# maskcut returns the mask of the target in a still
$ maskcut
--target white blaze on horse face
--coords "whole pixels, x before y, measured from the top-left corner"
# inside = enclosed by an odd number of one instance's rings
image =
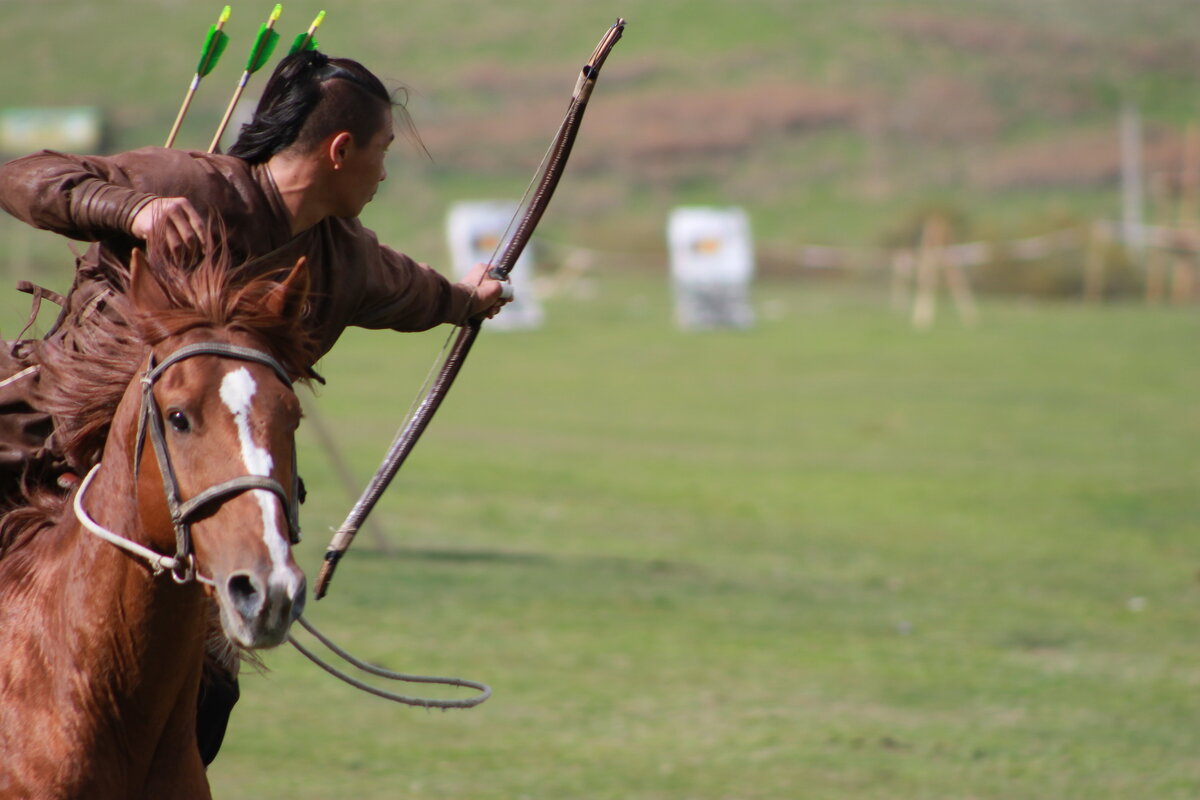
[[[222,381],[219,393],[221,399],[233,415],[238,434],[243,460],[250,475],[270,476],[273,466],[273,459],[269,451],[254,442],[249,419],[253,397],[257,389],[255,382],[248,369],[241,367],[226,374]],[[279,501],[274,495],[264,489],[251,490],[262,510],[263,536],[272,560],[273,577],[282,572],[287,572],[288,540],[279,527],[278,519]]]

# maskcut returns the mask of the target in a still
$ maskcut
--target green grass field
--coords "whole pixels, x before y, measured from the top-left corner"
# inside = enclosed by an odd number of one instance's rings
[[[928,333],[915,333],[871,291],[795,284],[758,287],[762,323],[752,331],[686,335],[671,328],[666,290],[655,278],[601,275],[595,298],[552,300],[547,328],[537,333],[485,333],[456,390],[376,514],[396,552],[384,555],[365,532],[309,618],[367,659],[398,669],[485,679],[496,696],[477,710],[440,713],[391,706],[337,684],[289,650],[268,654],[269,675],[247,677],[224,752],[210,771],[218,798],[688,799],[693,798],[1192,798],[1200,794],[1198,591],[1200,500],[1195,311],[986,302],[981,326],[967,330],[947,316]],[[364,478],[373,469],[441,341],[441,334],[401,336],[353,331],[326,364],[319,409]],[[310,491],[301,556],[309,574],[348,505],[312,438],[304,438],[303,464]]]

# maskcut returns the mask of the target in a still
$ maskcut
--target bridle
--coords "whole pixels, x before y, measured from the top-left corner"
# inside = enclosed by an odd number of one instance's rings
[[[155,575],[169,571],[176,583],[200,582],[212,585],[211,580],[197,573],[190,528],[192,520],[203,507],[252,489],[265,489],[281,499],[288,518],[288,533],[294,545],[300,541],[299,509],[300,479],[296,466],[295,448],[292,452],[292,495],[288,495],[278,481],[261,475],[243,475],[208,488],[189,500],[182,500],[168,451],[161,410],[154,396],[154,384],[167,368],[193,356],[206,355],[257,362],[269,367],[290,388],[293,382],[278,361],[261,351],[220,342],[184,345],[158,364],[151,352],[142,380],[142,405],[138,412],[137,448],[134,465],[136,475],[148,432],[162,475],[163,491],[175,530],[175,555],[164,555],[100,525],[84,509],[83,500],[101,464],[96,464],[79,484],[72,505],[78,522],[98,537],[148,562]],[[327,672],[350,685],[393,702],[439,709],[469,709],[492,696],[491,688],[477,681],[393,672],[363,661],[340,648],[301,615],[296,620],[324,645],[355,667],[388,680],[473,688],[480,693],[466,699],[450,700],[411,697],[368,685],[326,662],[289,634],[288,639],[295,649]]]
[[[100,464],[93,468],[78,490],[74,503],[76,515],[89,530],[116,545],[147,559],[156,573],[168,569],[177,583],[184,584],[197,579],[190,525],[208,507],[250,490],[266,490],[279,498],[285,510],[290,541],[295,545],[300,539],[298,512],[300,490],[295,448],[292,454],[292,490],[290,495],[278,481],[268,476],[241,475],[208,488],[184,501],[167,446],[161,410],[153,393],[154,384],[168,368],[188,358],[205,355],[258,363],[269,367],[291,390],[293,382],[281,364],[269,355],[256,349],[220,342],[203,342],[182,346],[157,364],[153,353],[149,355],[146,369],[141,379],[142,393],[134,458],[134,475],[138,474],[147,436],[154,450],[162,478],[164,493],[176,539],[176,551],[173,557],[158,554],[124,537],[102,528],[88,516],[82,505],[83,497]]]
[[[253,362],[269,366],[290,389],[293,384],[285,369],[272,357],[258,350],[225,343],[209,342],[183,346],[158,364],[152,352],[141,380],[142,388],[134,467],[136,476],[147,435],[154,448],[162,476],[164,491],[176,536],[176,555],[162,554],[100,525],[84,509],[84,498],[101,465],[97,463],[84,478],[75,494],[72,507],[79,522],[96,536],[148,562],[155,576],[168,570],[176,582],[182,584],[195,581],[212,585],[211,579],[197,573],[189,526],[202,508],[249,490],[263,489],[277,495],[286,511],[290,539],[294,545],[299,542],[298,508],[300,487],[294,447],[292,462],[293,490],[290,496],[276,480],[265,476],[243,475],[213,486],[186,501],[182,500],[166,443],[161,410],[153,394],[153,385],[170,366],[193,356],[207,355]],[[359,681],[326,662],[289,635],[288,639],[298,651],[336,677],[359,689],[396,702],[429,708],[468,708],[482,703],[492,695],[488,685],[465,679],[414,675],[389,671],[357,659],[337,646],[300,616],[296,619],[329,649],[354,666],[388,680],[457,686],[477,689],[478,695],[460,700],[443,700],[412,697],[382,690]]]

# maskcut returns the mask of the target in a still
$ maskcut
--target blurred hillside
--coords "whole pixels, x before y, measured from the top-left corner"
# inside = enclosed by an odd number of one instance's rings
[[[388,184],[366,216],[369,223],[419,256],[440,261],[443,211],[455,198],[519,196],[558,123],[579,65],[613,18],[626,16],[630,27],[606,67],[562,188],[546,221],[547,236],[630,253],[660,250],[666,209],[678,203],[738,203],[750,208],[759,239],[783,248],[801,243],[869,244],[879,242],[923,206],[951,208],[965,221],[962,236],[1022,235],[1118,212],[1116,115],[1124,99],[1136,103],[1144,117],[1151,194],[1166,217],[1185,132],[1200,98],[1200,50],[1192,40],[1200,8],[1186,0],[980,0],[968,4],[930,0],[902,2],[609,0],[584,4],[528,0],[499,4],[476,0],[401,3],[366,0],[331,5],[319,38],[325,51],[358,57],[392,83],[408,86],[412,114],[431,158],[414,147],[395,147]],[[0,65],[6,77],[0,106],[98,104],[107,111],[114,149],[162,143],[191,75],[202,36],[222,5],[165,0],[6,2]],[[234,2],[229,53],[203,85],[178,145],[205,147],[244,63],[244,53],[271,3]],[[319,0],[286,2],[279,28],[287,42],[326,4]]]

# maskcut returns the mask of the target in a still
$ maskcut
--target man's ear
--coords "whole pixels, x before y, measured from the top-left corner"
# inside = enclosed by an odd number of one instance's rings
[[[342,131],[329,138],[326,152],[334,169],[340,169],[344,164],[350,147],[353,143],[353,138],[350,132],[346,131]]]

